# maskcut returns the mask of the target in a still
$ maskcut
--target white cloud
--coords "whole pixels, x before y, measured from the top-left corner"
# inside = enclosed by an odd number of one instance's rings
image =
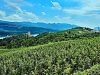
[[[39,18],[37,15],[31,12],[26,11],[22,10],[20,5],[18,5],[24,2],[25,4],[30,5],[30,3],[29,3],[24,0],[4,0],[7,5],[8,6],[15,11],[12,12],[14,13],[8,14],[4,11],[0,10],[0,20],[11,21],[30,21],[34,22],[38,20]]]
[[[97,15],[96,14],[100,16],[100,14],[97,13],[100,13],[100,1],[96,0],[95,1],[94,3],[94,0],[87,0],[88,2],[89,3],[83,2],[86,4],[84,6],[86,7],[84,9],[88,10],[86,12],[87,15],[95,15],[93,14]]]
[[[33,13],[31,12],[26,12],[28,11],[24,12],[15,14],[17,13],[15,13],[7,16],[5,11],[1,11],[0,9],[0,20],[11,21],[20,21],[18,22],[25,21],[29,21],[34,22],[38,21],[39,17]]]
[[[28,2],[25,1],[25,0],[4,0],[8,7],[9,6],[9,8],[11,8],[13,10],[13,13],[12,14],[9,14],[9,15],[7,14],[8,16],[4,16],[4,15],[6,15],[6,13],[5,12],[0,12],[0,15],[2,15],[3,16],[3,18],[0,17],[0,19],[2,19],[2,20],[6,20],[6,21],[37,21],[38,20],[38,16],[35,14],[31,12],[27,12],[27,11],[21,9],[21,5],[23,5],[24,2],[25,5],[32,6],[32,4]],[[22,3],[22,4],[21,3]],[[21,4],[21,5],[20,5]]]
[[[6,16],[5,12],[0,10],[0,18],[4,18]]]
[[[70,8],[65,8],[62,10],[66,13],[77,15],[88,15],[89,16],[94,14],[98,14],[99,12],[98,10],[100,10],[100,1],[96,0],[95,1],[94,3],[94,0],[80,0],[82,1],[78,0],[74,0],[74,1],[78,1],[78,2],[82,3],[83,6],[82,7],[77,9],[73,8],[69,9]],[[98,11],[98,13],[96,12]],[[91,14],[91,12],[92,12],[92,13]]]
[[[18,12],[22,12],[21,7],[24,6],[31,6],[32,7],[34,5],[29,2],[24,0],[4,0],[4,1],[8,7],[9,8],[13,9],[13,11]]]
[[[27,20],[34,21],[34,20],[38,20],[39,19],[38,16],[33,13],[29,12],[25,12],[20,14],[19,15]]]
[[[51,2],[53,6],[52,8],[54,9],[58,9],[61,10],[62,8],[60,4],[61,3],[51,1]]]
[[[17,5],[18,3],[19,2],[15,2],[12,0],[5,0],[5,2],[8,6],[9,7],[13,9],[14,11],[18,12],[22,12],[21,8]]]
[[[85,14],[85,11],[81,9],[64,9],[62,10],[66,13],[77,15],[81,15]]]
[[[23,19],[23,18],[16,14],[11,14],[13,15],[6,16],[4,19],[4,20],[9,21],[22,21]]]
[[[46,13],[44,12],[40,12],[43,14],[41,15],[46,15]]]
[[[61,17],[63,16],[54,16],[53,19],[54,22],[61,23],[61,22],[64,23],[66,22],[67,23],[72,21],[72,18],[69,16]]]

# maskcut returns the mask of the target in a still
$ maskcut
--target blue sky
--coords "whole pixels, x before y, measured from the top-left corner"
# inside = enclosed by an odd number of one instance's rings
[[[54,23],[66,23],[75,24],[80,26],[84,26],[93,28],[94,27],[100,26],[100,0],[0,0],[0,20],[11,21],[15,21],[19,22],[24,21],[33,22],[37,22]]]

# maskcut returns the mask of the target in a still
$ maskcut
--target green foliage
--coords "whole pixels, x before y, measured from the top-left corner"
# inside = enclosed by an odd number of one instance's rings
[[[73,75],[100,75],[100,64],[96,64],[98,65],[95,65],[89,69],[86,70],[82,72],[78,72]]]
[[[22,35],[18,35],[7,38],[3,39],[0,40],[0,44],[1,46],[5,46],[7,48],[12,48],[25,47],[32,45],[33,45],[35,40],[34,37],[31,37],[26,34],[20,34]]]
[[[97,64],[100,64],[100,37],[97,37],[93,38],[88,38],[76,40],[72,40],[60,42],[48,44],[49,45],[44,45],[36,48],[25,50],[19,50],[13,53],[14,52],[10,52],[10,54],[1,55],[0,58],[0,75],[71,75],[79,73],[79,75],[82,75],[82,74],[78,72],[82,72],[81,71],[87,72],[83,74],[83,75],[87,74],[88,75],[99,75],[100,70],[100,66],[96,65],[98,66],[92,67],[93,66]],[[93,73],[95,70],[96,74]],[[88,70],[89,69],[91,70]]]
[[[79,28],[76,28],[64,31],[57,32],[53,32],[45,33],[39,35],[35,37],[31,37],[25,34],[11,37],[10,38],[6,38],[2,40],[0,40],[0,46],[5,46],[7,48],[14,48],[23,47],[34,46],[39,45],[46,44],[50,42],[55,42],[64,41],[77,39],[81,38],[79,39],[86,38],[91,38],[95,37],[100,36],[100,33],[98,32],[93,32],[91,29],[87,28],[77,27]]]

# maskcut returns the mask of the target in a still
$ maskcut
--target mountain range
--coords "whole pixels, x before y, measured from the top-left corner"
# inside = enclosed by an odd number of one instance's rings
[[[50,32],[55,31],[55,30],[43,28],[37,27],[32,27],[20,26],[12,24],[4,23],[0,23],[0,36],[5,36],[9,35],[20,34],[30,32],[33,34],[37,34],[45,32]]]
[[[4,21],[0,21],[0,36],[4,36],[9,35],[17,34],[31,32],[33,34],[38,34],[46,32],[53,32],[63,30],[71,29],[79,26],[64,23],[38,23],[24,22],[12,22]]]

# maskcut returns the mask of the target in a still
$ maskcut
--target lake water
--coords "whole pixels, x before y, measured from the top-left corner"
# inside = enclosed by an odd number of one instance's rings
[[[6,38],[4,37],[0,37],[0,39]]]
[[[0,39],[5,39],[3,38],[12,37],[10,36],[2,36],[4,37],[0,37]]]
[[[34,34],[31,36],[35,37],[39,35],[40,34]]]
[[[0,39],[3,39],[7,37],[12,37],[10,36],[6,36],[4,37],[0,37]],[[31,36],[35,37],[39,35],[40,34],[34,34]]]

